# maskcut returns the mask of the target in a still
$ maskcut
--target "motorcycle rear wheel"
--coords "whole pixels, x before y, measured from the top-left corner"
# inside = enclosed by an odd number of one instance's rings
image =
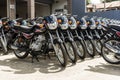
[[[20,59],[25,59],[28,55],[29,53],[25,50],[28,50],[24,47],[22,45],[18,40],[19,39],[15,39],[13,45],[17,47],[17,49],[13,49],[15,56]],[[21,48],[21,46],[22,46],[22,47]]]
[[[113,44],[117,44],[118,45],[119,44],[120,46],[120,41],[111,39],[107,40],[106,39],[105,44],[104,42],[101,52],[102,50],[102,55],[103,59],[109,63],[114,64],[120,64],[120,59],[117,58],[117,54],[116,51],[118,51],[119,53],[120,48],[120,47],[119,47]],[[120,55],[118,56],[119,58],[120,56]],[[117,48],[118,48],[118,49],[117,50]]]

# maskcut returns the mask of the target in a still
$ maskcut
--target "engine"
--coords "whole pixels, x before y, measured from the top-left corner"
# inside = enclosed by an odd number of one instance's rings
[[[40,36],[36,36],[30,46],[30,49],[34,51],[41,51],[42,46],[45,44],[45,36],[43,35],[38,35]]]

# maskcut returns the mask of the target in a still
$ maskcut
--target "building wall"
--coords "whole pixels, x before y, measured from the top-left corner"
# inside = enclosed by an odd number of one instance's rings
[[[52,5],[52,13],[56,12],[55,11],[55,9],[64,9],[64,5],[67,5],[67,0],[59,0],[55,0],[55,1]],[[57,1],[59,2],[57,3],[56,1]]]
[[[7,15],[7,7],[3,6],[0,6],[0,17],[6,17]]]
[[[120,10],[113,10],[111,11],[99,12],[89,13],[85,13],[85,15],[87,15],[91,17],[93,16],[104,17],[112,19],[119,19],[120,21]]]
[[[24,2],[20,3],[16,3],[16,16],[17,16],[21,18],[27,18],[27,14],[28,16],[27,11],[28,11],[27,8],[27,2],[22,3]]]
[[[120,21],[120,10],[114,10],[102,12],[94,12],[86,13],[85,11],[86,7],[85,9],[86,4],[85,6],[85,0],[72,0],[72,12],[74,15],[78,15],[80,17],[87,15],[90,16],[97,16],[109,18],[114,19],[119,19]]]
[[[35,10],[36,12],[35,13],[36,17],[42,16],[46,16],[50,15],[50,5],[46,4],[42,5],[38,4],[35,4]]]
[[[37,2],[47,4],[52,4],[54,0],[34,0]]]
[[[5,0],[4,1],[0,0],[0,17],[6,17],[7,15],[7,1]]]
[[[84,16],[85,12],[85,6],[84,8],[85,4],[85,2],[84,4],[85,0],[72,0],[72,14],[74,15],[78,15],[80,17]]]

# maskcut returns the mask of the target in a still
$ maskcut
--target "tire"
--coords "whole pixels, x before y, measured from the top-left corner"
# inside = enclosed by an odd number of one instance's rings
[[[94,40],[94,46],[96,50],[96,51],[100,56],[101,52],[102,44],[100,40]]]
[[[113,47],[115,47],[114,44],[112,46],[112,42],[117,43],[117,41],[120,45],[120,41],[111,39],[107,40],[106,40],[102,47],[102,51],[101,49],[102,53],[102,55],[103,59],[109,63],[114,64],[119,64],[120,62],[120,58],[119,60],[116,56],[118,55],[116,55],[116,51],[117,49]],[[119,52],[119,49],[118,50]],[[120,55],[119,54],[119,56],[120,56]]]
[[[20,59],[25,59],[28,55],[30,53],[27,52],[25,47],[20,47],[21,45],[18,40],[19,39],[15,39],[13,45],[17,46],[18,49],[13,49],[15,56]]]
[[[25,59],[28,55],[30,53],[24,52],[22,52],[22,56],[20,50],[14,50],[14,53],[17,58],[21,59]]]
[[[68,41],[69,42],[66,42],[64,43],[66,51],[67,51],[68,56],[72,62],[72,63],[76,63],[77,61],[77,53],[73,43]]]
[[[82,42],[77,40],[74,42],[76,43],[78,56],[82,59],[86,58],[85,57],[85,48]],[[75,44],[74,43],[74,45],[75,45]]]
[[[67,65],[67,53],[63,44],[61,43],[56,43],[53,45],[56,56],[58,59],[58,60],[60,63],[62,67],[66,67]]]
[[[92,41],[93,40],[85,40],[86,50],[89,55],[93,58],[95,55],[95,50],[94,45]]]
[[[5,54],[6,54],[8,50],[7,51],[7,46],[2,37],[0,39],[1,46],[4,53]]]

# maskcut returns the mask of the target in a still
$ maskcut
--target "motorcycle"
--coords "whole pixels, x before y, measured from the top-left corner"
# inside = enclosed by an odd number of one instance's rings
[[[104,26],[104,29],[105,27],[109,35],[109,33],[112,33],[113,34],[112,37],[108,38],[110,39],[105,40],[105,41],[102,47],[102,56],[104,59],[105,60],[109,63],[114,64],[119,64],[120,62],[120,29],[119,28],[120,26],[116,25],[108,25],[106,26],[108,27]]]
[[[96,56],[95,55],[95,50],[94,45],[92,41],[92,38],[88,32],[89,31],[88,28],[89,30],[88,24],[85,18],[87,17],[82,17],[80,21],[80,23],[78,27],[78,30],[77,31],[79,35],[82,39],[82,41],[86,49],[86,53],[87,53],[92,57]]]
[[[0,41],[1,47],[5,55],[6,54],[7,54],[8,51],[7,46],[7,42],[6,37],[4,31],[4,26],[2,25],[4,25],[2,20],[7,19],[9,18],[5,17],[3,18],[1,18],[0,21]]]
[[[58,58],[58,60],[63,67],[66,67],[67,63],[67,54],[66,49],[65,49],[63,40],[61,39],[58,31],[58,26],[57,17],[53,14],[44,18],[45,22],[45,24],[47,31],[46,30],[47,36],[46,37],[48,41],[49,39],[49,42],[52,46],[57,58]]]
[[[69,28],[68,20],[66,15],[60,14],[62,15],[58,15],[57,17],[58,21],[58,30],[60,37],[63,41],[66,51],[68,55],[68,56],[72,62],[72,63],[76,63],[77,59],[77,51],[75,46],[75,42],[74,44],[73,40],[70,35],[68,30]]]

